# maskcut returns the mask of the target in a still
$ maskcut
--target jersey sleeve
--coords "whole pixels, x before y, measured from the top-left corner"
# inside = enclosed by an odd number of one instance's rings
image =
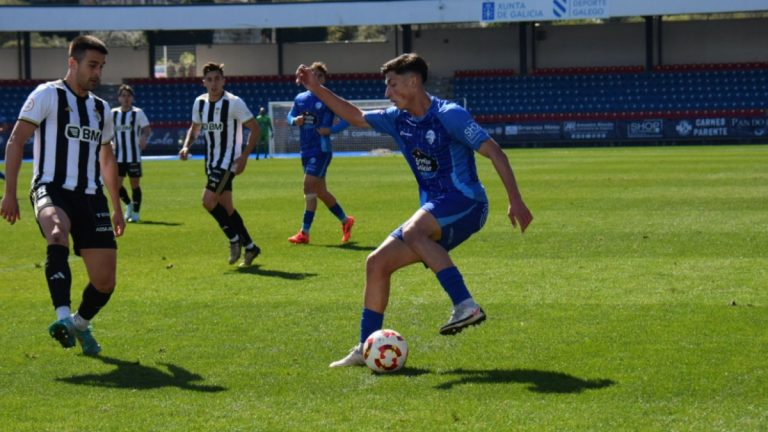
[[[477,151],[484,142],[491,138],[489,134],[478,124],[474,120],[470,114],[463,108],[455,104],[451,104],[445,109],[441,111],[439,117],[443,125],[454,139],[465,144],[474,150]]]
[[[202,120],[200,116],[199,105],[202,101],[200,97],[196,98],[193,104],[192,111],[192,122],[195,124],[201,124]]]
[[[19,120],[23,120],[33,124],[39,126],[42,122],[49,114],[54,103],[55,89],[45,84],[41,84],[29,95],[19,114]]]
[[[150,125],[148,118],[143,110],[139,109],[137,112],[137,123],[140,129],[142,129]]]
[[[396,108],[390,108],[386,110],[376,110],[364,112],[364,117],[367,123],[375,130],[379,132],[391,135],[397,139],[398,135],[395,124],[395,119],[397,116],[397,112]]]
[[[105,102],[104,113],[104,122],[102,132],[101,145],[109,145],[114,136],[114,124],[113,115],[111,110],[109,106]]]
[[[238,98],[234,99],[235,104],[234,102],[233,106],[235,110],[235,116],[242,124],[254,118],[253,114],[242,99],[238,97]]]

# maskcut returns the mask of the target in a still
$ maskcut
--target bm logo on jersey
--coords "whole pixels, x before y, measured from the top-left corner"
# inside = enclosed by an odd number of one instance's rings
[[[70,124],[66,126],[66,134],[67,138],[72,139],[97,143],[97,144],[101,142],[101,130],[91,128],[87,126],[82,126]]]
[[[223,129],[223,123],[221,122],[209,122],[207,123],[203,123],[202,126],[202,130],[207,131],[222,131]]]
[[[132,125],[128,124],[124,124],[126,125],[116,125],[115,127],[115,131],[118,132],[130,132],[132,129]]]

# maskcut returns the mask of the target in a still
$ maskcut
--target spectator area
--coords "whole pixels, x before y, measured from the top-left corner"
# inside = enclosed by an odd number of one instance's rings
[[[581,119],[598,120],[646,118],[651,117],[667,118],[733,116],[765,116],[768,108],[768,63],[737,63],[698,65],[665,65],[647,73],[641,66],[541,69],[530,75],[520,75],[510,69],[456,71],[446,91],[454,94],[440,95],[463,102],[480,123]],[[157,127],[178,127],[189,123],[193,99],[205,91],[200,78],[180,78],[158,79],[137,78],[125,80],[136,90],[136,105],[142,107]],[[291,101],[302,88],[295,85],[293,76],[227,76],[227,89],[243,98],[254,113],[270,101]],[[326,85],[347,99],[383,99],[385,89],[380,74],[334,74]],[[42,81],[2,80],[0,86],[0,123],[13,124],[26,97]],[[115,95],[103,95],[114,105]]]

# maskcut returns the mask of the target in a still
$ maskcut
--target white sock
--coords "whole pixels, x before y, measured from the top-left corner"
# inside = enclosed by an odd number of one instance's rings
[[[78,314],[80,313],[76,313],[73,317],[74,326],[79,330],[83,331],[87,329],[89,325],[90,321],[85,319]]]
[[[61,320],[70,316],[71,312],[70,307],[68,306],[60,306],[55,309],[56,317],[57,315],[57,320]]]

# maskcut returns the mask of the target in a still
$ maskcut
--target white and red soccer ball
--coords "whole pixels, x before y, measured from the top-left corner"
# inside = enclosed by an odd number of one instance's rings
[[[404,338],[396,331],[389,329],[383,329],[375,332],[367,337],[363,347],[363,355],[366,365],[375,372],[380,373],[393,372],[402,368],[405,364],[408,354],[408,345]]]

